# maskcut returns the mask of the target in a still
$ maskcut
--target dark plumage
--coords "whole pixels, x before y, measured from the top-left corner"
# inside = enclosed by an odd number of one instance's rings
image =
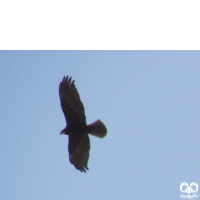
[[[89,125],[86,124],[86,118],[83,104],[80,99],[79,95],[74,83],[75,82],[72,78],[67,76],[63,78],[63,79],[59,86],[59,93],[61,105],[66,121],[67,126],[61,131],[61,133],[69,136],[68,148],[69,152],[69,158],[70,162],[74,165],[76,169],[80,170],[82,172],[88,170],[88,163],[90,146],[90,142],[88,134],[89,133],[97,137],[102,138],[107,134],[107,130],[104,124],[103,124],[100,119]]]

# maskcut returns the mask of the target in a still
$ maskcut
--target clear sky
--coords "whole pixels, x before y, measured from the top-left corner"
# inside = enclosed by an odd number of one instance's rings
[[[0,144],[0,200],[100,200],[104,199],[125,200],[137,199],[141,200],[152,199],[157,200],[181,199],[180,184],[183,182],[200,184],[200,62],[200,51],[0,51],[0,131],[1,135]],[[76,170],[74,166],[70,164],[68,156],[68,136],[58,134],[65,126],[65,120],[60,105],[58,90],[59,83],[66,74],[72,76],[84,105],[88,124],[100,118],[107,127],[108,133],[104,140],[90,136],[91,146],[89,164],[89,170],[86,174]]]

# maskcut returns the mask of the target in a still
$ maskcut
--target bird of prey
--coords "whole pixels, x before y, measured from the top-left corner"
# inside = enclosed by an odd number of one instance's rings
[[[62,81],[59,86],[59,94],[61,105],[66,121],[66,127],[59,133],[62,134],[68,135],[68,144],[69,158],[70,162],[74,165],[76,169],[82,172],[87,172],[85,171],[90,169],[87,168],[89,156],[90,146],[90,142],[88,134],[101,138],[105,137],[107,133],[106,127],[100,119],[88,125],[86,123],[86,118],[83,103],[82,103],[75,85],[73,80],[72,82],[72,77],[64,76]]]

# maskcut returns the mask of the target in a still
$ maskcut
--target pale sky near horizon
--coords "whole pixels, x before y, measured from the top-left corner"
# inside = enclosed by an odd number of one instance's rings
[[[180,184],[183,182],[200,184],[200,160],[199,156],[200,146],[200,51],[0,51],[0,131],[1,135],[0,146],[0,200],[78,200],[82,199],[93,200],[112,199],[117,200],[148,199],[161,200],[181,199]],[[65,126],[65,120],[60,105],[58,90],[59,83],[65,75],[71,76],[74,80],[85,108],[86,117],[89,124],[100,118],[107,127],[108,133],[104,140],[90,136],[91,145],[90,156],[87,173],[82,173],[74,168],[69,162],[67,145],[68,141],[67,136],[58,134]]]

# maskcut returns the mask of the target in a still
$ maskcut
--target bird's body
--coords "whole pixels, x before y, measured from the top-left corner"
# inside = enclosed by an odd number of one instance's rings
[[[82,172],[88,170],[87,164],[88,164],[90,146],[90,142],[88,134],[89,133],[97,137],[103,138],[107,134],[107,130],[104,124],[103,124],[100,119],[89,125],[86,124],[86,118],[85,114],[84,107],[81,101],[77,90],[74,84],[74,79],[72,82],[68,76],[63,78],[63,79],[59,86],[59,93],[61,105],[66,121],[67,125],[61,132],[61,133],[69,136],[68,148],[69,152],[69,158],[70,162],[74,165],[76,169],[80,170]]]

